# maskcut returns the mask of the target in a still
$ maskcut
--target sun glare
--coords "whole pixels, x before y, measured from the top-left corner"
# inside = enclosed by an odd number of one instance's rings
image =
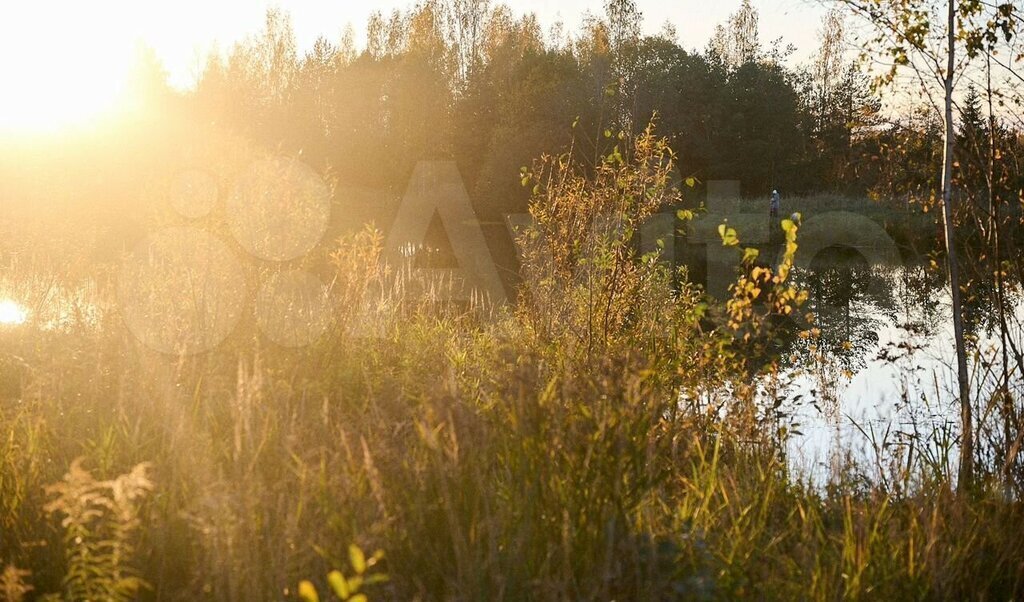
[[[11,300],[2,300],[0,303],[0,325],[19,325],[27,321],[28,314],[27,310],[17,303]]]
[[[0,21],[0,80],[3,90],[0,94],[0,132],[15,133],[49,132],[84,123],[115,110],[124,90],[133,55],[134,41],[117,20],[114,11],[96,10],[87,3],[20,2],[6,8],[4,17]]]

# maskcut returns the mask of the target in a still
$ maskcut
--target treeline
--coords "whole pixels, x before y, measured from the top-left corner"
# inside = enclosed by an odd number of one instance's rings
[[[572,142],[581,159],[593,161],[618,143],[609,132],[638,132],[656,115],[658,131],[669,139],[678,156],[682,176],[702,182],[715,179],[740,180],[745,196],[764,195],[776,187],[789,195],[822,191],[867,192],[887,175],[878,153],[882,128],[879,102],[871,96],[867,79],[846,56],[847,37],[841,17],[831,13],[821,27],[821,47],[810,64],[790,67],[793,50],[781,41],[760,42],[757,11],[746,0],[702,51],[685,50],[669,23],[656,35],[641,34],[641,14],[631,0],[607,0],[602,16],[588,17],[575,32],[558,23],[546,29],[533,14],[518,16],[508,7],[483,0],[428,0],[404,11],[373,15],[368,22],[365,48],[357,48],[351,28],[338,42],[320,38],[304,56],[298,51],[287,13],[270,11],[262,32],[221,55],[211,55],[186,105],[201,120],[224,125],[267,147],[298,154],[315,167],[329,167],[345,185],[403,189],[415,162],[426,159],[456,159],[479,212],[524,210],[527,196],[519,184],[519,170],[544,153],[562,150]]]
[[[506,4],[492,5],[489,0],[425,0],[406,10],[373,14],[366,25],[366,45],[357,47],[351,26],[335,41],[320,37],[306,54],[299,53],[288,14],[269,10],[262,30],[224,53],[210,54],[193,90],[172,94],[155,58],[142,68],[143,87],[156,97],[171,98],[190,120],[223,127],[264,148],[297,155],[346,186],[403,191],[416,162],[433,159],[455,159],[481,219],[525,210],[528,193],[519,184],[519,171],[543,154],[565,150],[571,144],[580,159],[593,164],[619,142],[609,133],[640,132],[653,117],[677,154],[680,176],[704,183],[710,180],[739,180],[745,197],[765,196],[775,188],[790,196],[825,192],[925,202],[940,185],[935,176],[941,152],[941,119],[925,102],[902,101],[884,110],[871,81],[849,49],[855,43],[840,12],[828,12],[821,23],[819,46],[803,64],[792,59],[795,49],[781,40],[761,41],[757,10],[744,0],[702,50],[685,50],[669,22],[655,35],[641,34],[641,14],[632,0],[605,0],[603,15],[587,17],[576,31],[559,22],[545,27],[534,14],[516,15]],[[975,142],[958,146],[961,188],[977,186],[990,154],[984,92],[971,88],[958,108],[961,139]],[[1024,152],[1018,129],[1001,117],[996,122],[1001,164],[1007,165],[1007,189],[1024,186],[1016,168]]]

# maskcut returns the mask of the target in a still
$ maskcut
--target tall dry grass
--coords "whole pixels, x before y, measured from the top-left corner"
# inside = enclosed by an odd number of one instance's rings
[[[996,483],[965,495],[912,461],[895,466],[907,487],[891,488],[852,464],[826,487],[800,479],[789,467],[772,350],[781,316],[800,313],[801,294],[788,283],[788,265],[762,266],[750,254],[727,307],[709,306],[699,290],[635,248],[633,233],[645,216],[679,200],[670,183],[673,157],[665,142],[648,133],[630,140],[595,167],[584,168],[568,155],[543,159],[523,177],[534,188],[533,214],[537,225],[523,241],[526,260],[520,300],[510,309],[447,302],[441,282],[414,282],[416,273],[381,267],[379,237],[368,232],[340,240],[315,263],[333,290],[332,328],[313,345],[293,349],[272,344],[246,319],[226,342],[206,354],[172,357],[145,350],[112,311],[93,321],[59,329],[8,328],[1,332],[0,477],[0,591],[7,601],[44,593],[65,599],[280,600],[339,590],[335,570],[356,578],[350,546],[384,552],[375,569],[390,578],[361,586],[360,595],[386,600],[652,599],[1015,599],[1024,595],[1024,509]],[[92,306],[115,307],[110,288],[97,287]],[[796,246],[798,225],[789,223],[786,236]]]

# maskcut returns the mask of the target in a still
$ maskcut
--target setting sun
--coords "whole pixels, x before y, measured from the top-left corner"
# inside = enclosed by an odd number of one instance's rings
[[[133,54],[133,40],[109,13],[85,4],[52,6],[47,3],[21,3],[10,6],[0,25],[0,79],[3,83],[3,92],[0,96],[0,132],[27,133],[51,131],[82,124],[114,109],[123,93]]]

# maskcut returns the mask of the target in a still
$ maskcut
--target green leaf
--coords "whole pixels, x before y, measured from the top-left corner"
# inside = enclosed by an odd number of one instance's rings
[[[696,181],[694,177],[689,177],[685,179],[685,183],[688,187],[692,188],[696,185]]]
[[[611,138],[612,134],[611,130],[610,129],[606,129],[604,132],[604,137],[607,138]]]
[[[351,602],[368,602],[368,597],[364,594],[357,594],[351,598]]]
[[[362,550],[356,544],[350,544],[349,549],[349,557],[353,570],[360,575],[366,571],[366,559]]]
[[[342,600],[347,600],[351,594],[347,581],[340,571],[334,570],[329,573],[327,577],[328,582],[335,594]]]
[[[759,250],[755,248],[745,248],[743,257],[742,261],[745,263],[749,263],[757,259],[759,255]]]

